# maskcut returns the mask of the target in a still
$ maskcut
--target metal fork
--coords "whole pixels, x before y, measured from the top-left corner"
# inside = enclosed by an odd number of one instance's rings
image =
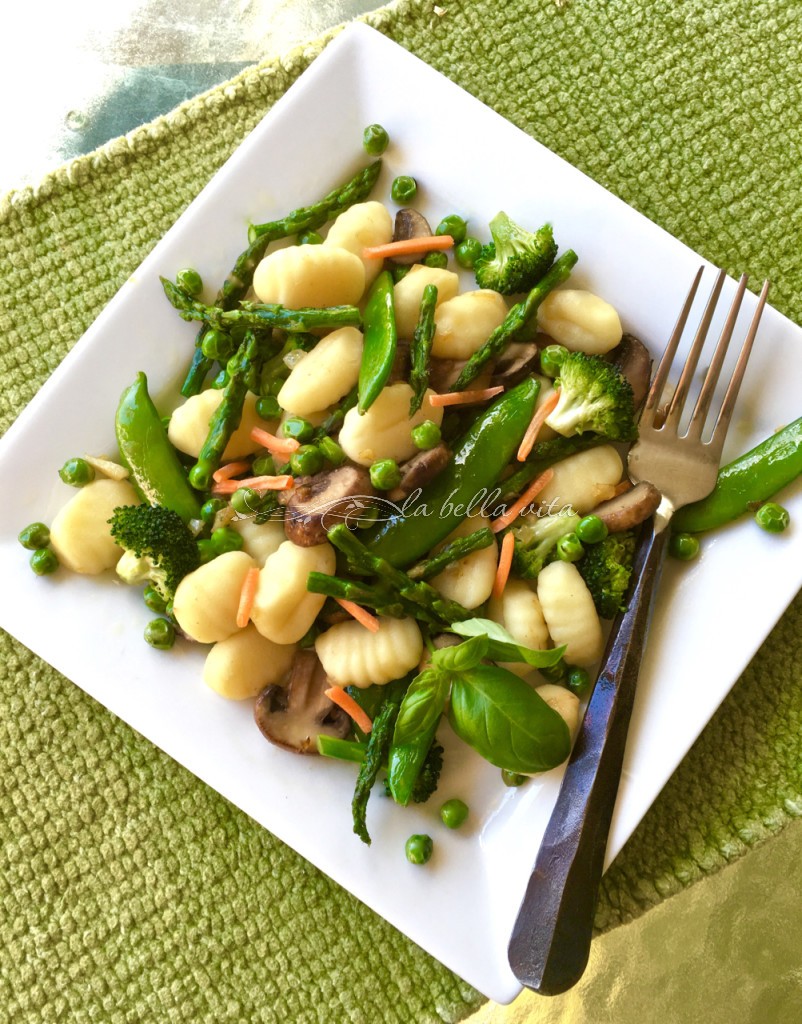
[[[640,435],[627,460],[632,482],[650,481],[663,497],[654,518],[645,524],[636,555],[628,606],[614,621],[599,674],[526,890],[507,951],[513,972],[523,985],[545,995],[558,994],[573,986],[583,973],[588,960],[596,901],[620,775],[636,683],[654,597],[667,546],[668,525],[675,510],[708,495],[714,486],[726,434],[768,293],[769,281],[765,282],[709,439],[702,436],[748,280],[742,275],[685,433],[678,433],[691,385],[726,276],[719,272],[673,395],[661,406],[668,377],[705,267],[697,273],[648,392],[640,422]]]

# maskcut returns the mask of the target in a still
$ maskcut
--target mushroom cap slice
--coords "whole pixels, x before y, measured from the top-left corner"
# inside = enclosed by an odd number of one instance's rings
[[[634,408],[638,409],[644,400],[648,391],[651,379],[652,357],[648,350],[639,339],[630,334],[625,333],[620,343],[608,355],[609,360],[628,380],[633,390]]]
[[[449,463],[451,456],[450,450],[446,444],[441,442],[433,448],[421,451],[399,467],[401,472],[401,480],[398,486],[388,492],[388,498],[392,501],[401,501],[410,496],[413,492],[431,482]]]
[[[630,489],[602,503],[592,510],[592,514],[598,516],[605,524],[609,532],[621,532],[639,525],[655,513],[661,501],[661,494],[650,482],[642,481]]]
[[[539,368],[539,355],[540,351],[535,341],[511,343],[496,363],[493,370],[490,386],[502,385],[506,387],[514,386],[530,375]]]
[[[398,211],[395,218],[393,241],[407,240],[412,238],[432,236],[433,232],[426,218],[414,208],[403,208]],[[424,250],[416,253],[394,256],[393,262],[404,265],[411,265],[421,261],[425,254]]]
[[[291,494],[285,499],[286,509],[284,528],[287,539],[302,547],[316,546],[324,542],[329,529],[350,519],[354,521],[364,507],[375,494],[368,470],[364,467],[347,464],[330,470],[297,479]]]

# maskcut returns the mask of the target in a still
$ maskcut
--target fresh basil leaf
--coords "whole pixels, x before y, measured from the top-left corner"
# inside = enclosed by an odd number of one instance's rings
[[[570,752],[570,733],[565,721],[524,681],[507,670],[489,666],[478,666],[453,679],[449,719],[455,732],[489,762],[507,771],[519,773],[529,773],[547,771],[562,763]]]
[[[426,669],[413,679],[402,701],[396,721],[392,743],[393,747],[406,746],[435,728],[442,714],[449,693],[451,675],[431,666]]]
[[[432,656],[431,661],[437,668],[450,672],[462,672],[479,664],[488,654],[488,638],[484,635],[478,635],[459,644],[437,650]]]
[[[486,655],[490,660],[510,662],[523,662],[535,668],[550,667],[558,663],[565,651],[565,646],[540,651],[531,649],[517,643],[514,638],[504,627],[492,620],[479,617],[452,623],[450,628],[459,635],[470,637],[477,637],[483,635],[488,638],[488,646]]]

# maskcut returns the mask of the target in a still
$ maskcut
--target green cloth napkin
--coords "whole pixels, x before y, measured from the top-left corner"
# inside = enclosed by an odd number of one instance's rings
[[[279,842],[7,636],[0,650],[0,1020],[21,1022],[402,1022],[457,1021],[482,1001],[480,996]],[[802,12],[794,0],[509,1],[403,0],[366,19],[720,266],[773,278],[773,304],[798,320],[802,300],[802,182],[800,96]],[[0,428],[5,429],[126,278],[252,127],[325,46],[323,39],[237,77],[162,118],[53,173],[36,189],[12,194],[0,203],[0,373]],[[596,924],[603,930],[619,924],[730,861],[802,813],[802,653],[799,646],[802,603],[797,599],[685,760],[606,877]],[[470,161],[470,139],[454,158]]]

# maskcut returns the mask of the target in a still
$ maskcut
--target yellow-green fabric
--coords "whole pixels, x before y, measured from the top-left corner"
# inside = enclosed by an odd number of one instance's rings
[[[458,1021],[482,1000],[479,995],[238,811],[6,636],[0,650],[0,1021],[29,1024],[52,1022],[403,1022]],[[486,0],[401,1],[366,19],[717,264],[774,280],[773,304],[798,321],[802,305],[802,182],[800,95],[802,11],[792,0],[572,0]],[[252,127],[325,46],[321,39],[191,101],[172,114],[53,173],[39,188],[10,195],[0,203],[0,428],[5,429],[121,284]],[[606,877],[596,924],[604,929],[617,925],[738,856],[802,812],[802,603],[797,599],[668,785]],[[472,139],[453,158],[469,166]]]

